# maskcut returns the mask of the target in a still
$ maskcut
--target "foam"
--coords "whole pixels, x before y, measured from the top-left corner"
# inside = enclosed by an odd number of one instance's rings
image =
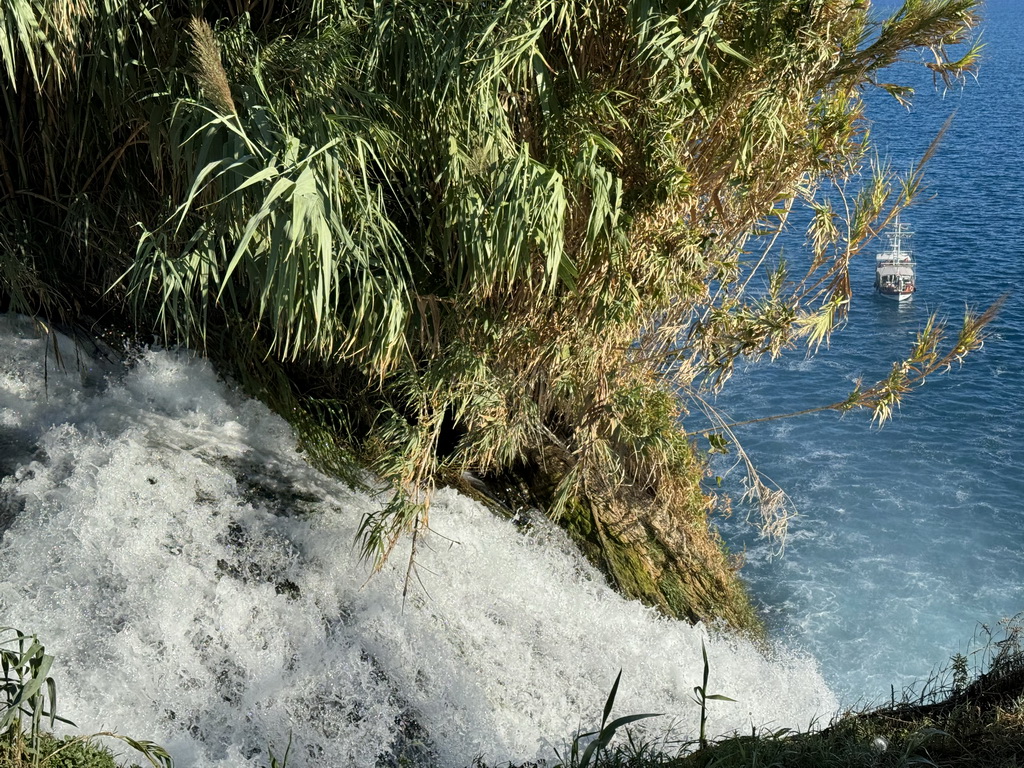
[[[778,649],[763,654],[747,643],[667,619],[614,593],[558,531],[539,520],[526,535],[455,492],[439,491],[416,557],[415,578],[404,601],[408,541],[373,579],[352,548],[357,524],[383,500],[348,488],[310,469],[296,452],[288,426],[264,407],[231,391],[206,362],[172,351],[148,351],[132,366],[108,365],[100,375],[71,368],[42,384],[42,345],[23,320],[0,317],[0,391],[4,434],[16,434],[18,460],[0,485],[0,496],[13,517],[0,548],[9,578],[0,586],[2,622],[37,633],[56,658],[61,711],[87,732],[108,729],[165,744],[182,768],[266,765],[269,745],[280,758],[291,734],[290,765],[365,766],[395,763],[398,755],[443,766],[466,766],[479,754],[494,762],[550,757],[579,727],[595,725],[617,670],[624,670],[615,713],[665,712],[651,727],[694,736],[699,712],[689,697],[702,678],[701,641],[708,645],[712,691],[738,700],[711,704],[709,727],[716,735],[756,725],[806,727],[838,707],[812,659]]]

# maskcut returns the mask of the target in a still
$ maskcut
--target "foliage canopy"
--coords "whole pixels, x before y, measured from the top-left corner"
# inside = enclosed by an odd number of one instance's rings
[[[686,401],[724,384],[739,357],[774,356],[791,344],[821,345],[842,320],[852,295],[848,264],[921,187],[920,168],[903,180],[872,162],[861,93],[874,85],[905,100],[909,89],[884,81],[885,67],[924,48],[935,76],[949,82],[974,66],[978,48],[961,45],[975,22],[976,0],[907,0],[890,18],[876,18],[868,0],[372,0],[0,0],[0,289],[12,309],[70,319],[120,317],[231,361],[242,377],[297,425],[312,456],[338,470],[341,444],[398,489],[393,503],[363,526],[366,554],[379,562],[401,534],[422,524],[432,484],[464,474],[544,474],[548,509],[559,517],[586,499],[598,530],[602,518],[594,502],[628,488],[661,508],[702,518],[701,461],[684,429]],[[888,380],[856,392],[839,409],[868,407],[882,420],[910,385],[978,345],[986,316],[969,315],[952,349],[934,324]],[[785,227],[794,204],[812,207],[806,259],[787,265],[760,248]],[[772,525],[771,489],[758,485],[764,501]]]

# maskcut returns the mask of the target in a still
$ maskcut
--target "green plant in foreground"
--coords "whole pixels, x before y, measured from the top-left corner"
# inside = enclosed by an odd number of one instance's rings
[[[606,749],[617,731],[626,725],[643,719],[661,716],[661,713],[652,713],[632,715],[618,718],[609,723],[608,721],[614,702],[621,675],[621,668],[617,675],[605,704],[600,728],[595,731],[577,735],[573,741],[569,755],[568,768],[585,768],[596,763],[602,750]],[[596,736],[586,747],[580,755],[581,742],[592,736]]]
[[[707,701],[712,700],[718,700],[734,702],[736,700],[721,694],[711,694],[707,693],[710,668],[705,645],[702,638],[703,677],[701,686],[694,686],[694,700],[700,707],[699,745],[702,749],[707,746],[706,732],[707,710]]]
[[[39,763],[39,740],[43,718],[47,716],[51,728],[57,719],[71,723],[56,716],[56,685],[48,674],[54,658],[45,653],[43,646],[34,635],[30,637],[13,628],[2,627],[0,633],[13,632],[15,637],[0,642],[0,691],[3,697],[3,710],[0,716],[0,736],[6,744],[31,755],[33,767]],[[25,726],[23,719],[28,716],[28,743],[24,744]]]
[[[91,744],[92,740],[101,736],[118,739],[144,755],[155,768],[173,768],[173,760],[164,748],[148,740],[138,740],[109,731],[57,740],[43,730],[44,718],[48,719],[51,729],[57,720],[73,726],[72,722],[56,714],[56,685],[49,673],[53,660],[35,635],[28,636],[16,628],[0,627],[0,744],[0,766],[20,766],[27,761],[35,768],[42,765],[82,767],[93,763],[74,760],[75,755],[97,755],[103,750]]]
[[[288,742],[282,757],[280,761],[275,754],[272,746],[268,748],[269,768],[286,768],[287,766],[289,755],[292,745],[292,733],[289,731]]]

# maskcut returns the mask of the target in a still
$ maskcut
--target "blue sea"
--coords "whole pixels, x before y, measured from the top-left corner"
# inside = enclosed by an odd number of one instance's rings
[[[853,266],[855,295],[847,326],[815,358],[796,351],[773,363],[745,366],[716,403],[738,421],[842,400],[860,377],[868,384],[885,376],[892,361],[907,353],[931,313],[948,320],[953,333],[967,306],[981,311],[1007,291],[1010,295],[982,350],[906,397],[892,422],[879,429],[866,413],[826,413],[736,428],[737,437],[761,471],[788,492],[799,512],[781,557],[743,521],[743,507],[721,527],[732,550],[746,552],[745,576],[775,636],[814,655],[826,679],[846,705],[883,700],[923,681],[958,652],[970,653],[981,623],[991,627],[1024,610],[1024,301],[1024,226],[1022,222],[1024,111],[1024,29],[1018,0],[990,0],[984,10],[983,59],[976,79],[946,92],[918,62],[896,65],[891,80],[912,84],[918,90],[909,111],[881,91],[867,94],[874,148],[899,171],[921,157],[950,114],[953,122],[925,173],[928,190],[902,218],[916,234],[910,242],[917,262],[918,290],[911,303],[899,305],[872,294],[874,247]],[[739,467],[724,481],[727,491],[739,495]],[[793,236],[785,246],[795,262],[802,238]],[[714,466],[721,474],[731,468],[728,457]]]

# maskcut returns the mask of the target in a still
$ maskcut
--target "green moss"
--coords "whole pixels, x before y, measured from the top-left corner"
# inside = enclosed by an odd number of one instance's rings
[[[673,612],[679,614],[684,614],[690,610],[694,602],[693,597],[683,580],[674,572],[666,572],[661,580],[660,589]]]
[[[730,567],[728,555],[705,524],[695,526],[696,531],[706,531],[708,559],[690,558],[684,553],[670,552],[660,540],[650,532],[642,545],[637,547],[596,526],[594,516],[586,502],[575,499],[568,507],[560,523],[588,559],[602,571],[613,586],[625,596],[656,608],[668,616],[689,621],[720,620],[752,637],[764,636],[764,627],[737,573]],[[699,518],[702,524],[705,519],[702,513]]]
[[[561,523],[565,529],[573,539],[579,541],[588,540],[595,536],[593,521],[593,516],[589,508],[579,502],[573,501],[568,504]]]
[[[605,555],[616,584],[624,595],[661,607],[665,602],[661,595],[657,582],[652,576],[639,554],[613,537],[606,537]]]

